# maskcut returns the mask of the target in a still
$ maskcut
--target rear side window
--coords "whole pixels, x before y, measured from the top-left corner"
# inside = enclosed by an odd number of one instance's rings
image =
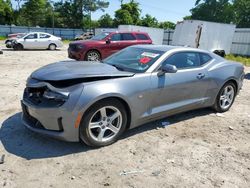
[[[123,33],[122,36],[122,40],[136,40],[136,38],[134,37],[135,36],[130,33]]]
[[[143,34],[136,34],[137,39],[140,40],[149,40],[147,36]]]
[[[111,41],[120,41],[121,39],[121,34],[117,33],[118,34],[113,34],[111,37]]]
[[[44,34],[40,34],[40,38],[50,38],[50,35]]]
[[[199,67],[200,65],[200,60],[199,53],[191,52],[182,52],[174,54],[165,60],[162,65],[169,64],[174,65],[179,69],[192,68]]]
[[[210,55],[204,53],[200,53],[200,64],[203,65],[210,61],[212,58]]]

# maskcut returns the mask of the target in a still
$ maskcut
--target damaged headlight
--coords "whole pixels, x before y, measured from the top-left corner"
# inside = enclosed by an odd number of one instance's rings
[[[69,95],[69,93],[67,92],[57,92],[49,90],[46,90],[45,92],[44,90],[43,97],[50,100],[61,101],[66,101],[68,99]]]

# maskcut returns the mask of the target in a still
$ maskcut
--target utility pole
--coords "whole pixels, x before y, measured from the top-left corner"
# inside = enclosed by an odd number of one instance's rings
[[[49,3],[51,4],[52,8],[52,22],[53,34],[54,36],[54,4],[52,0],[50,0]]]

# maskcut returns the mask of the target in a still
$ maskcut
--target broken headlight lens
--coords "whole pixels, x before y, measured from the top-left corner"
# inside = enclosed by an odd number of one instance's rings
[[[44,90],[43,97],[49,100],[62,101],[66,101],[68,99],[69,95],[69,93],[65,92],[58,92],[50,91],[46,90],[45,92]]]

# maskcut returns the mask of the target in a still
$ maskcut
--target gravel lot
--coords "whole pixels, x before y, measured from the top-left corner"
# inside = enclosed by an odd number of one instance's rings
[[[32,71],[44,65],[58,61],[67,59],[66,45],[62,50],[50,51],[15,51],[4,49],[3,41],[0,46],[4,50],[4,54],[0,56],[0,87],[1,91],[0,98],[0,156],[5,155],[4,163],[0,165],[0,186],[33,188],[34,187],[149,187],[223,187],[227,188],[236,187],[250,188],[250,67],[244,69],[247,74],[243,89],[237,98],[231,110],[221,117],[217,115],[210,109],[205,109],[193,111],[148,124],[127,132],[122,139],[110,146],[98,149],[92,149],[78,143],[67,143],[40,136],[24,128],[20,120],[20,102],[26,79]],[[169,126],[162,126],[162,122],[170,122]]]

